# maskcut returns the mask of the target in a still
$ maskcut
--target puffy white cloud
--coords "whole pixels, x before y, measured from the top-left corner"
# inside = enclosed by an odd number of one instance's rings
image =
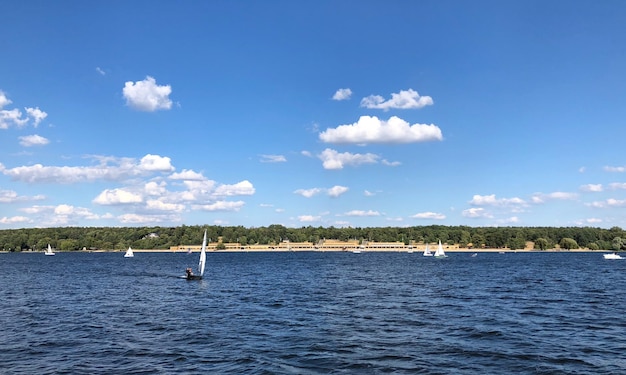
[[[347,187],[337,185],[332,187],[327,190],[327,194],[332,197],[337,197],[343,194],[349,190],[349,188]]]
[[[444,214],[432,212],[423,212],[410,216],[413,218],[422,219],[443,220],[447,217]]]
[[[140,168],[145,171],[159,171],[166,172],[174,170],[174,168],[171,164],[171,159],[168,157],[162,157],[158,155],[147,154],[141,159],[140,164]]]
[[[203,175],[192,170],[190,170],[184,169],[182,172],[178,173],[174,173],[169,176],[169,179],[178,180],[199,181],[207,180],[206,179]]]
[[[22,146],[27,147],[35,146],[40,145],[45,145],[49,143],[49,140],[36,134],[32,135],[26,136],[20,136],[19,138],[20,142],[19,142]]]
[[[354,166],[362,164],[370,164],[377,163],[380,157],[377,155],[369,153],[365,154],[353,154],[348,152],[340,153],[335,150],[329,149],[325,149],[318,157],[322,160],[324,169],[341,169],[345,166]]]
[[[252,195],[255,193],[255,189],[251,182],[245,180],[240,182],[233,185],[226,185],[226,184],[218,186],[215,190],[214,195],[217,196],[225,196],[248,195]]]
[[[340,101],[350,99],[352,93],[351,89],[347,88],[341,88],[336,91],[332,98],[333,100]]]
[[[3,91],[0,90],[0,109],[1,109],[7,105],[11,104],[12,102],[6,95]]]
[[[166,186],[168,185],[164,182],[158,183],[154,181],[149,181],[151,182],[147,182],[144,186],[144,191],[146,195],[153,196],[160,196],[166,193],[167,191]]]
[[[626,167],[622,166],[615,167],[613,166],[606,166],[602,168],[607,172],[617,172],[621,173],[626,171]]]
[[[15,108],[11,110],[0,110],[0,129],[7,129],[13,124],[19,127],[23,126],[28,122],[28,118],[22,118],[22,112],[18,109]]]
[[[347,187],[337,185],[327,189],[322,188],[298,189],[294,191],[294,194],[298,194],[304,197],[310,198],[321,193],[326,192],[329,196],[333,197],[337,197],[343,194],[350,189]]]
[[[135,224],[152,223],[171,222],[180,221],[180,218],[178,216],[164,215],[151,215],[129,214],[124,214],[117,217],[120,222],[126,224]]]
[[[361,106],[372,109],[382,109],[386,111],[390,109],[417,109],[434,103],[430,96],[420,96],[417,91],[410,89],[408,90],[402,90],[398,93],[392,93],[391,99],[385,101],[383,97],[378,95],[373,95],[366,97],[361,100]]]
[[[141,194],[139,194],[123,189],[104,189],[93,201],[93,203],[104,205],[130,204],[139,203],[143,202],[143,198]]]
[[[34,127],[37,127],[41,121],[42,121],[47,117],[47,113],[43,111],[40,110],[39,107],[34,108],[26,107],[25,109],[28,115],[33,118],[34,123]]]
[[[370,210],[366,211],[362,210],[352,210],[347,212],[343,215],[347,216],[366,217],[380,216],[381,214],[377,211]]]
[[[288,160],[282,155],[261,155],[261,160],[259,160],[263,163],[272,163],[285,162]]]
[[[360,144],[383,143],[392,143],[401,144],[430,141],[441,141],[443,138],[440,128],[433,124],[428,125],[424,124],[415,124],[411,125],[406,121],[396,116],[392,116],[386,121],[382,120],[375,116],[361,116],[357,122],[352,124],[341,125],[335,128],[329,128],[319,134],[320,140],[327,143]]]
[[[32,220],[26,217],[22,216],[14,216],[10,217],[1,217],[0,220],[0,224],[14,224],[29,223],[33,222]]]
[[[299,189],[293,192],[296,194],[302,195],[303,197],[310,198],[322,192],[323,192],[324,189],[320,188],[313,188],[309,189]]]
[[[38,164],[27,166],[23,166],[7,169],[6,167],[0,168],[0,171],[14,180],[31,183],[42,182],[65,183],[73,183],[90,181],[105,180],[119,181],[130,177],[141,176],[156,172],[166,172],[173,169],[170,163],[170,158],[156,155],[146,155],[139,164],[133,158],[93,157],[100,160],[100,164],[95,166],[45,166]]]
[[[172,106],[172,101],[168,98],[172,91],[170,84],[161,86],[156,84],[156,80],[152,77],[148,76],[142,81],[133,82],[131,81],[127,81],[123,90],[123,95],[128,105],[136,110],[151,112],[159,110],[169,110]]]

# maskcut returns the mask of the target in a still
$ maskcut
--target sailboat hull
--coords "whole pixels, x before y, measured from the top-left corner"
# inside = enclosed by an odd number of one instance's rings
[[[202,280],[202,276],[198,275],[188,275],[190,276],[186,276],[186,279],[191,281],[192,280]]]

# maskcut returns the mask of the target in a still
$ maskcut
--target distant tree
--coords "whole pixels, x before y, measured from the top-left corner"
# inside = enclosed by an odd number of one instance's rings
[[[620,237],[614,237],[612,241],[612,249],[616,251],[617,251],[621,250],[624,246],[624,240]]]
[[[562,238],[559,244],[561,248],[569,250],[574,249],[578,249],[579,247],[576,241],[572,238]]]
[[[597,243],[593,242],[594,243],[589,243],[587,247],[588,247],[589,250],[599,250],[599,247]]]
[[[550,247],[550,243],[546,238],[540,237],[542,238],[538,238],[535,240],[534,247],[535,249],[544,250],[548,249]]]

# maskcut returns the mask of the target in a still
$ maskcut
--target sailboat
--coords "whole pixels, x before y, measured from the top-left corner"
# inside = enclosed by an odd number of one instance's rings
[[[199,275],[194,275],[190,268],[187,269],[186,274],[186,280],[201,280],[203,276],[205,268],[206,258],[207,231],[205,229],[202,245],[198,266]]]
[[[423,256],[429,256],[427,257],[433,256],[433,255],[430,250],[429,247],[428,243],[426,243],[426,247],[424,251]]]
[[[133,251],[131,247],[129,247],[124,256],[124,257],[128,258],[130,257],[134,257],[134,255]]]
[[[52,250],[51,246],[50,245],[49,243],[48,246],[44,253],[47,256],[54,256],[55,254]]]
[[[443,258],[447,257],[444,251],[440,240],[439,239],[438,247],[434,255],[434,257],[439,258]]]

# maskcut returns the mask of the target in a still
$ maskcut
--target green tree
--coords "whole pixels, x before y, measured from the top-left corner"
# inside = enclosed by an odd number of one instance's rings
[[[535,240],[534,247],[535,249],[544,250],[548,249],[550,246],[550,242],[545,238],[540,237],[542,238],[538,238]]]
[[[579,247],[576,241],[572,238],[562,238],[559,244],[561,248],[569,250],[574,249],[578,249]]]

